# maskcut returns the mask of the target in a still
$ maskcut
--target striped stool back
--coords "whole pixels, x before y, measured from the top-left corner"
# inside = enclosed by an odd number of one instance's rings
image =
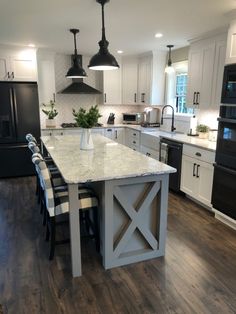
[[[25,138],[27,138],[25,139],[29,142],[33,142],[37,143],[37,140],[36,139],[32,134],[28,133]]]
[[[28,148],[30,149],[33,154],[36,153],[40,153],[40,150],[36,143],[33,141],[31,143],[31,140],[28,144]]]

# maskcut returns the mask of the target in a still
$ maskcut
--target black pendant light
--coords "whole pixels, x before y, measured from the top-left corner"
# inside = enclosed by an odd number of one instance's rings
[[[77,53],[76,38],[76,34],[79,33],[79,29],[70,29],[70,31],[74,36],[74,49],[73,62],[72,66],[68,71],[66,75],[67,78],[80,78],[87,77],[87,75],[85,71],[80,63]]]
[[[166,67],[165,70],[166,73],[172,73],[174,72],[174,68],[172,67],[171,52],[171,48],[175,47],[173,46],[175,45],[167,45],[166,47],[169,49],[168,62]]]
[[[100,47],[99,52],[92,57],[88,66],[90,69],[95,70],[109,70],[118,69],[119,67],[118,63],[113,55],[109,53],[108,48],[109,43],[106,39],[105,33],[104,18],[104,6],[106,2],[109,2],[109,0],[96,0],[97,2],[101,4],[102,10],[102,38],[100,42],[99,40],[99,45]]]

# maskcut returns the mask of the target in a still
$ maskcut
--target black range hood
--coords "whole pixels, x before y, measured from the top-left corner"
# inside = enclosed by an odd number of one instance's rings
[[[102,93],[98,90],[84,83],[82,78],[75,78],[73,79],[72,80],[72,84],[71,84],[64,89],[59,92],[59,93],[64,94],[100,94]],[[77,56],[79,64],[83,65],[82,64],[82,56],[80,55]],[[72,63],[73,61],[74,55],[73,57],[72,55]]]

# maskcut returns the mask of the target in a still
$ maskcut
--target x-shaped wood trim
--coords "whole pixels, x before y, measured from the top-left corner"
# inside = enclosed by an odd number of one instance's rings
[[[123,235],[114,251],[114,257],[118,258],[123,251],[136,228],[138,228],[141,233],[148,243],[149,243],[153,250],[157,250],[158,246],[157,239],[153,235],[150,230],[147,229],[143,224],[143,216],[160,189],[160,182],[155,182],[146,197],[143,202],[138,205],[137,212],[122,191],[119,186],[115,187],[114,191],[114,195],[127,214],[128,214],[131,220]]]

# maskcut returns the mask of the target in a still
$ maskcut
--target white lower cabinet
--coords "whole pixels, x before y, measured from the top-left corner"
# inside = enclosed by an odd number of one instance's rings
[[[153,158],[157,160],[159,160],[159,151],[155,150],[152,149],[146,146],[142,145],[140,147],[140,152],[144,154],[149,157]]]
[[[109,138],[115,141],[120,144],[124,144],[125,141],[124,136],[125,131],[124,128],[115,128],[112,127],[104,129],[104,136]]]
[[[198,201],[207,206],[211,208],[211,199],[213,178],[213,174],[214,170],[213,167],[214,153],[201,149],[195,147],[191,147],[187,145],[184,145],[182,160],[181,183],[181,190]],[[186,155],[187,152],[191,156]]]
[[[126,128],[125,131],[125,145],[132,149],[136,151],[140,151],[140,131],[132,129]]]

